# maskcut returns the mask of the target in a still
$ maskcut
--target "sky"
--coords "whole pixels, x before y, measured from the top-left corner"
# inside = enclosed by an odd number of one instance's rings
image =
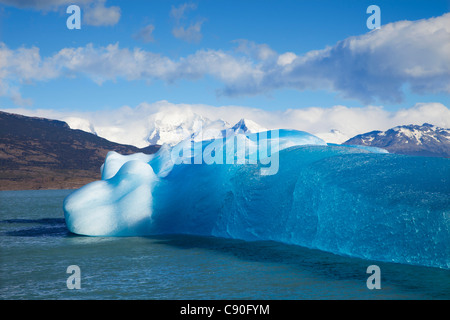
[[[376,109],[390,122],[377,125],[382,129],[406,112],[414,115],[403,119],[422,119],[436,122],[440,125],[450,127],[450,1],[382,0],[314,0],[199,0],[195,1],[139,0],[124,1],[102,0],[0,0],[0,109],[38,115],[38,110],[46,110],[46,114],[93,113],[105,115],[127,107],[134,110],[142,104],[154,104],[163,101],[180,106],[208,106],[213,109],[229,106],[252,118],[255,110],[270,116],[259,117],[268,128],[271,116],[276,114],[277,125],[296,112],[307,118],[319,113],[329,118],[336,115],[332,111],[345,109],[347,113],[370,117],[367,111]],[[68,29],[66,22],[71,15],[65,11],[73,3],[81,8],[81,29]],[[373,14],[365,12],[371,4],[380,7],[380,29],[369,29],[366,22]],[[374,126],[364,126],[356,130],[368,130]],[[361,118],[352,118],[357,123]]]

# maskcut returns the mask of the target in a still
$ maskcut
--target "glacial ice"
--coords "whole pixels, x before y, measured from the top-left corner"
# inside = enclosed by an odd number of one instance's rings
[[[102,167],[102,179],[91,183],[73,192],[65,199],[63,207],[67,228],[73,233],[92,236],[138,236],[162,234],[192,234],[251,240],[271,240],[318,249],[338,254],[374,260],[450,268],[450,159],[407,156],[388,154],[384,149],[338,145],[327,145],[323,140],[307,133],[293,130],[278,130],[277,135],[261,134],[247,135],[237,134],[233,141],[243,140],[252,147],[244,153],[245,159],[232,164],[196,162],[197,157],[214,146],[216,155],[223,151],[224,163],[227,157],[238,157],[243,144],[228,149],[229,139],[194,142],[186,140],[173,147],[165,145],[154,155],[137,154],[125,156],[109,152]],[[266,142],[275,153],[265,156],[278,157],[279,165],[276,174],[263,174],[263,170],[269,163],[259,151],[261,141]],[[191,153],[179,151],[190,147]],[[249,161],[257,154],[256,162]]]

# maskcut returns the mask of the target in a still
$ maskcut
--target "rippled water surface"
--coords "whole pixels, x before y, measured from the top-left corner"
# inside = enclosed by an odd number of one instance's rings
[[[295,246],[266,241],[250,242],[218,238],[181,235],[146,237],[113,238],[76,236],[67,232],[62,210],[62,200],[71,192],[67,190],[44,190],[40,191],[0,191],[0,299],[7,299],[334,299],[450,299],[450,270],[377,262],[340,256]],[[379,265],[381,272],[381,289],[369,290],[365,284],[369,276],[366,272],[368,265]],[[77,265],[80,269],[81,289],[68,290],[66,282],[71,274],[65,273],[69,265]]]

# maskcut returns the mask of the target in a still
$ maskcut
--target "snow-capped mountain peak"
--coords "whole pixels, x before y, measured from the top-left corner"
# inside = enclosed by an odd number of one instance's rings
[[[248,119],[243,118],[230,129],[234,130],[236,132],[241,131],[239,132],[246,133],[254,133],[258,132],[265,131],[267,130],[253,121]]]
[[[260,132],[268,130],[250,119],[242,119],[232,126],[227,122],[221,119],[213,120],[198,115],[194,113],[189,119],[188,121],[181,121],[175,125],[170,123],[155,122],[153,125],[153,129],[150,134],[148,140],[149,144],[166,144],[173,145],[185,139],[189,138],[198,141],[207,140],[226,137],[231,135],[240,134],[256,133]]]
[[[156,121],[152,123],[152,130],[149,135],[147,141],[151,144],[166,144],[173,145],[185,139],[192,139],[196,141],[208,140],[218,138],[226,137],[231,135],[243,133],[243,134],[260,132],[268,130],[251,120],[247,119],[242,119],[233,126],[221,119],[213,120],[200,116],[196,114],[192,114],[189,118],[177,123],[170,122]]]
[[[240,133],[254,133],[268,130],[249,119],[240,119],[236,124],[232,125],[226,121],[220,118],[215,118],[211,119],[202,114],[195,112],[189,108],[182,109],[164,106],[155,111],[150,109],[145,104],[134,111],[129,119],[120,117],[120,113],[115,117],[106,122],[100,118],[90,119],[84,119],[77,117],[68,117],[65,119],[72,129],[78,129],[95,134],[106,139],[119,143],[131,145],[142,148],[152,145],[164,145],[162,144],[174,145],[185,139],[192,139],[195,141],[199,141],[225,137]]]
[[[356,136],[346,141],[344,144],[352,144],[378,147],[386,149],[392,153],[396,153],[414,155],[435,156],[450,157],[450,129],[441,128],[427,123],[421,125],[403,125],[392,128],[386,131],[374,131]]]
[[[226,121],[219,119],[213,121],[207,118],[192,112],[187,112],[183,114],[166,114],[158,113],[149,117],[149,133],[147,139],[146,139],[150,145],[159,144],[159,145],[166,144],[173,145],[185,139],[204,140],[220,137],[221,135],[221,131],[230,126]]]
[[[223,135],[226,136],[242,133],[244,134],[261,132],[263,131],[267,131],[267,129],[261,126],[255,122],[251,120],[243,118],[233,126],[225,131]]]

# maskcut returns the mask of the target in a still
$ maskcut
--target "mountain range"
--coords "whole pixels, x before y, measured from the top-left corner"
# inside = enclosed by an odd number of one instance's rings
[[[444,157],[450,158],[450,129],[442,128],[426,123],[422,125],[404,125],[395,127],[385,131],[374,131],[358,135],[344,142],[344,144],[351,145],[359,145],[377,147],[385,149],[392,153],[417,156]]]
[[[100,137],[94,126],[76,119],[69,120],[85,130],[72,128],[69,124],[63,121],[18,115],[0,111],[0,190],[65,188],[74,189],[100,178],[100,168],[108,151],[113,150],[122,154],[128,154],[140,152],[151,154],[157,151],[162,143],[172,145],[188,137],[197,141],[227,136],[238,133],[254,133],[268,130],[249,119],[242,119],[233,126],[222,120],[212,121],[194,114],[189,119],[183,118],[172,124],[167,119],[163,121],[159,120],[152,124],[152,130],[146,133],[146,147],[141,147],[109,141],[106,136]],[[392,153],[419,156],[450,157],[450,129],[440,128],[426,123],[422,125],[407,125],[395,127],[386,131],[374,131],[358,135],[344,142],[343,144],[369,146],[383,148]]]
[[[183,113],[178,110],[164,110],[148,114],[147,110],[143,110],[142,114],[139,118],[124,122],[116,119],[113,123],[104,123],[97,119],[89,120],[85,118],[75,117],[68,117],[60,120],[64,121],[73,129],[79,129],[102,137],[115,142],[132,145],[142,148],[151,145],[160,145],[167,144],[172,146],[185,139],[190,138],[196,141],[213,139],[226,136],[233,133],[241,132],[251,133],[263,131],[267,131],[267,129],[251,120],[247,119],[242,119],[233,125],[222,119],[216,119],[212,120],[191,110],[183,110]]]

